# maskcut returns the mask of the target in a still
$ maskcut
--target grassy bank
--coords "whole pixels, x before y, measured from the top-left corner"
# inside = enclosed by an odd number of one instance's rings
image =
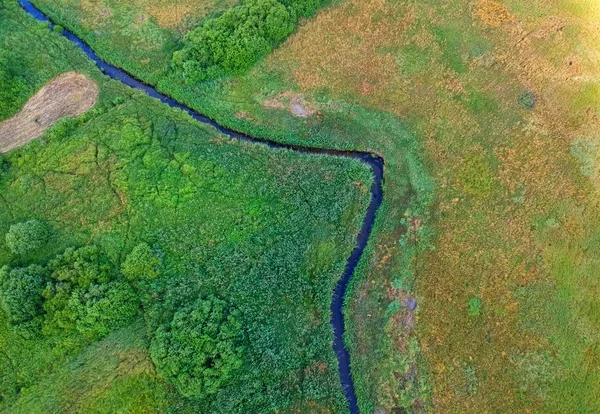
[[[25,332],[10,325],[6,311],[0,317],[1,409],[12,412],[62,411],[94,412],[106,410],[142,412],[170,410],[247,412],[302,411],[307,406],[343,412],[345,405],[338,378],[329,319],[330,296],[352,248],[369,199],[370,171],[358,161],[319,156],[307,156],[233,141],[146,96],[105,78],[66,40],[24,14],[14,1],[0,3],[1,52],[10,58],[2,61],[3,76],[17,86],[2,118],[10,116],[47,81],[65,71],[80,71],[100,85],[100,97],[94,108],[79,118],[62,120],[33,143],[2,156],[0,188],[0,264],[17,270],[35,263],[52,274],[42,300],[43,310],[37,320],[43,331]],[[169,329],[169,318],[197,299],[214,296],[236,308],[235,315],[241,326],[237,372],[219,391],[202,398],[182,397],[171,377],[156,367],[156,351],[148,351],[149,344],[156,344],[157,329]],[[82,259],[92,271],[109,274],[111,284],[136,292],[139,307],[129,326],[97,330],[66,306],[63,310],[56,290],[77,273],[79,264],[67,271],[73,252],[59,257],[67,248],[94,245],[103,264],[97,269]],[[48,231],[44,246],[17,255],[3,237],[13,225],[37,219]],[[150,247],[158,262],[148,283],[130,278],[127,262],[141,242]],[[94,277],[93,285],[102,291],[103,276]],[[80,280],[79,292],[90,295]]]

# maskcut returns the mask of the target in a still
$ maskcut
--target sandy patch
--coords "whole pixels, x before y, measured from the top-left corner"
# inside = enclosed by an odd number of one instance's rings
[[[24,145],[42,135],[45,130],[59,120],[65,117],[76,117],[88,111],[96,102],[99,90],[95,82],[83,75],[75,72],[68,72],[58,76],[47,83],[26,103],[21,111],[13,117],[0,123],[0,153],[9,151]]]

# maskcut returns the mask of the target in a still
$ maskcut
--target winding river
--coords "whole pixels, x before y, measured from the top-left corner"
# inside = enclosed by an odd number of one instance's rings
[[[371,234],[376,214],[382,202],[383,196],[382,188],[384,160],[380,157],[372,153],[350,150],[337,150],[280,143],[275,141],[250,136],[223,126],[214,120],[160,93],[153,87],[142,82],[126,72],[104,61],[82,40],[68,30],[63,30],[62,34],[93,60],[102,72],[111,78],[119,81],[130,87],[143,91],[149,96],[157,99],[173,108],[177,108],[186,112],[197,121],[211,126],[233,139],[265,145],[272,148],[289,150],[304,154],[322,154],[331,156],[357,159],[369,166],[372,172],[374,180],[370,190],[371,199],[353,250],[346,263],[345,269],[334,290],[330,307],[331,313],[331,321],[334,337],[333,347],[337,357],[339,368],[340,380],[351,414],[359,413],[350,367],[350,357],[343,340],[345,329],[343,313],[343,304],[349,282],[355,270],[366,247]],[[55,23],[27,0],[18,0],[23,9],[29,14],[39,21],[49,22],[52,28]]]

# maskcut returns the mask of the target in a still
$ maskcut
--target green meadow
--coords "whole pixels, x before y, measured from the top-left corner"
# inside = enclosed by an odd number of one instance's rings
[[[346,264],[369,201],[370,170],[358,161],[326,156],[311,156],[234,141],[164,105],[101,75],[80,51],[58,34],[25,14],[14,1],[0,3],[1,76],[16,87],[5,96],[2,119],[10,117],[47,81],[65,71],[81,71],[100,85],[100,97],[93,109],[78,118],[61,120],[36,141],[0,157],[0,280],[3,308],[0,314],[0,410],[6,412],[297,412],[311,406],[340,412],[345,409],[332,342],[329,307],[333,289]],[[201,332],[189,331],[190,326],[201,326]]]

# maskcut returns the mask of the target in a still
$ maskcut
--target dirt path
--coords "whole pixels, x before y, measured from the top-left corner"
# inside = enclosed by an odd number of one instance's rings
[[[96,83],[82,74],[74,72],[68,72],[58,76],[47,83],[27,102],[19,113],[11,118],[0,123],[0,153],[6,152],[24,145],[42,135],[45,130],[59,120],[65,117],[76,117],[86,112],[93,107],[97,100],[99,90]]]

